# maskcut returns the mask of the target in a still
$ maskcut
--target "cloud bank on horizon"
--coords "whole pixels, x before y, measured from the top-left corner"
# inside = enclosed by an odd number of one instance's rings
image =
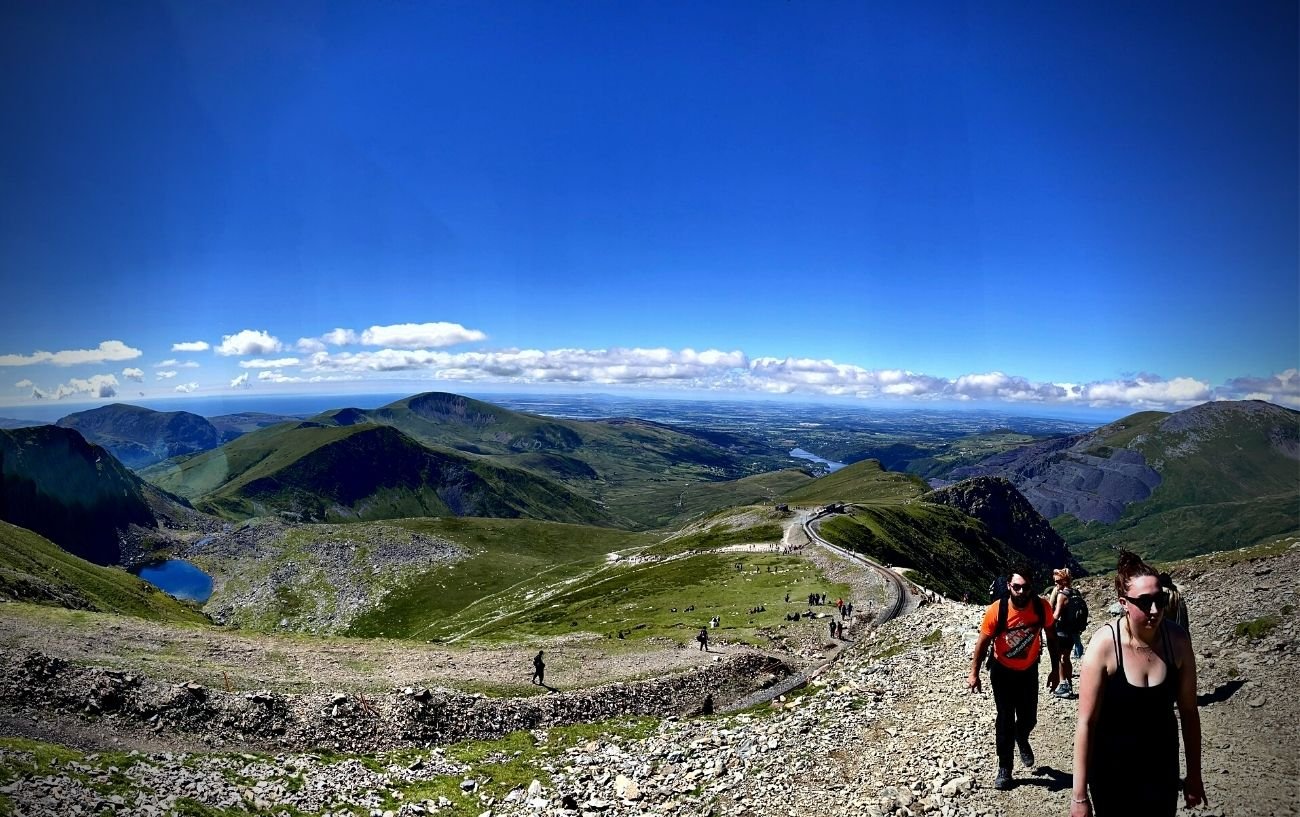
[[[530,387],[598,387],[604,389],[712,393],[720,396],[791,395],[913,405],[941,403],[1011,404],[1129,410],[1159,409],[1176,410],[1213,400],[1256,399],[1300,409],[1300,372],[1295,368],[1268,374],[1245,374],[1217,384],[1191,375],[1139,373],[1093,382],[1036,382],[1013,373],[990,371],[946,377],[900,368],[870,368],[852,363],[802,357],[750,356],[741,350],[648,348],[449,349],[488,340],[488,333],[449,321],[372,326],[360,331],[342,327],[289,343],[265,329],[244,329],[221,337],[220,341],[192,340],[173,342],[168,351],[211,352],[211,361],[168,358],[149,365],[154,371],[153,398],[168,393],[216,395],[248,392],[260,388],[328,393],[332,384],[385,388]],[[137,366],[62,379],[58,369],[74,365],[93,367],[144,357],[145,352],[117,339],[103,341],[94,349],[1,354],[0,367],[23,367],[28,375],[15,382],[7,404],[18,405],[32,401],[114,399],[125,381],[147,385],[144,369]],[[159,389],[159,381],[172,381],[182,369],[204,369],[201,379]]]

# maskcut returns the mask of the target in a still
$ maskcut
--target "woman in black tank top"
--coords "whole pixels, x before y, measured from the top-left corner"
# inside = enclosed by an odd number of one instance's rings
[[[1201,742],[1194,656],[1185,630],[1162,619],[1169,596],[1158,587],[1157,572],[1132,553],[1122,551],[1116,585],[1125,614],[1099,629],[1090,640],[1079,681],[1080,711],[1075,743],[1074,778],[1070,812],[1072,817],[1126,815],[1145,817],[1171,817],[1176,813],[1179,782],[1178,723],[1181,719],[1187,767],[1183,798],[1189,807],[1206,802],[1201,775]]]

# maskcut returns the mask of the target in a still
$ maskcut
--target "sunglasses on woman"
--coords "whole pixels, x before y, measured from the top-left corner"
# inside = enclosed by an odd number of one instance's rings
[[[1156,610],[1163,610],[1169,605],[1170,597],[1168,592],[1161,591],[1156,593],[1144,594],[1136,597],[1132,597],[1125,595],[1120,597],[1127,602],[1134,605],[1139,609],[1145,612],[1149,611],[1154,604]]]

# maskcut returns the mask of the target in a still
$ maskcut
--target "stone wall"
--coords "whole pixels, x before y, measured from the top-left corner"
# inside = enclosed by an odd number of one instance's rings
[[[38,652],[0,651],[0,663],[13,669],[0,678],[0,703],[23,710],[56,710],[162,732],[186,732],[209,744],[232,743],[278,749],[367,752],[395,746],[445,744],[467,739],[491,739],[522,729],[596,721],[627,715],[669,716],[699,713],[708,697],[719,707],[789,676],[790,668],[776,658],[747,653],[681,675],[641,682],[619,683],[571,692],[559,692],[528,698],[495,698],[440,689],[405,688],[374,695],[353,693],[290,695],[268,692],[227,692],[193,683],[170,684],[115,670],[78,666]]]

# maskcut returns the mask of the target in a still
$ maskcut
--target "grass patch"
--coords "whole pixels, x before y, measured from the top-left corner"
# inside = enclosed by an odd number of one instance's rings
[[[722,523],[711,526],[705,531],[675,537],[646,549],[645,554],[665,556],[679,554],[694,550],[714,550],[740,544],[769,544],[779,542],[784,534],[780,523],[772,522],[753,526],[735,528]]]
[[[925,646],[930,646],[938,644],[942,639],[942,629],[936,629],[920,639],[920,643]]]
[[[1234,631],[1235,635],[1240,638],[1244,637],[1253,640],[1259,640],[1277,627],[1281,622],[1280,617],[1269,615],[1236,624]]]
[[[868,661],[876,661],[888,659],[904,652],[908,649],[908,646],[899,641],[894,636],[889,636],[880,643],[874,646],[874,650],[867,655]]]
[[[0,765],[0,784],[7,784],[21,777],[50,774],[59,767],[70,762],[81,761],[84,755],[78,751],[58,745],[16,737],[0,737],[0,750],[5,753],[4,763]]]

